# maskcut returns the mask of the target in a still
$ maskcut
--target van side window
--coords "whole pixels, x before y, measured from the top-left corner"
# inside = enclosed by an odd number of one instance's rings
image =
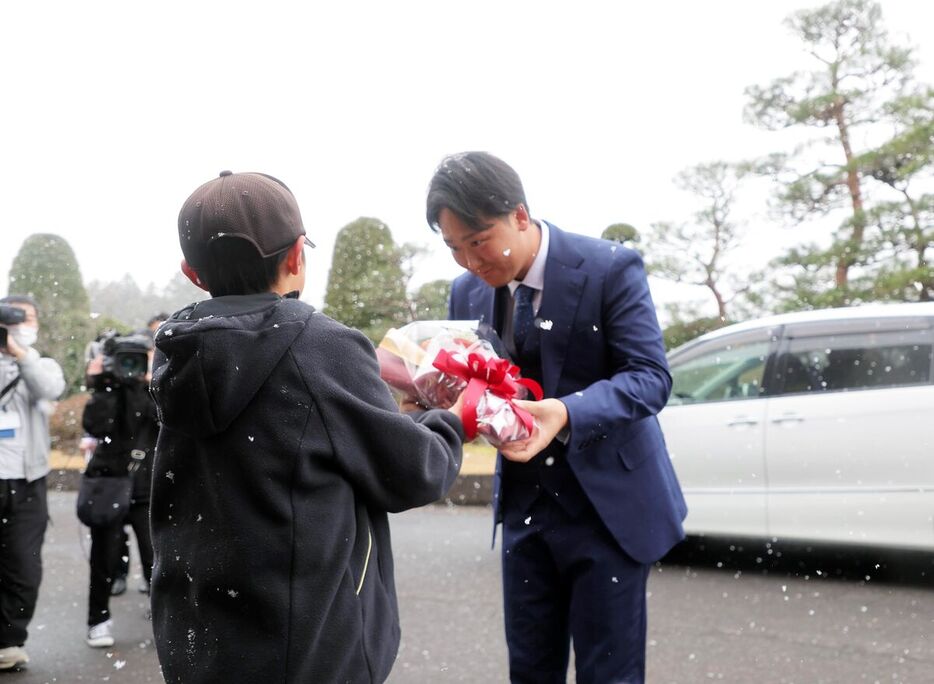
[[[930,328],[913,330],[835,334],[791,339],[786,353],[779,356],[776,369],[782,379],[780,393],[825,392],[892,387],[931,383],[934,360],[934,337]]]
[[[671,366],[673,386],[670,405],[756,398],[762,392],[762,380],[770,345],[768,341],[733,344],[723,340],[717,340],[716,344],[699,350],[682,361],[678,359],[673,360]]]

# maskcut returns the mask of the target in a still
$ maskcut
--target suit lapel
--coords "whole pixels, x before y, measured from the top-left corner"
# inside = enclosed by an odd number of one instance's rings
[[[474,278],[470,284],[470,288],[468,292],[468,310],[471,319],[476,319],[483,323],[494,326],[494,314],[495,290],[491,288],[482,281],[478,279]]]
[[[540,308],[537,316],[541,321],[541,354],[543,389],[547,397],[554,396],[566,358],[567,350],[571,337],[577,312],[588,276],[582,269],[584,258],[560,229],[548,223],[550,244],[545,269],[545,284]]]

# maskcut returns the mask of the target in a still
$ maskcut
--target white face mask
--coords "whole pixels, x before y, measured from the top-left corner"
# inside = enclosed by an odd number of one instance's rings
[[[9,334],[19,346],[24,348],[33,346],[36,342],[38,334],[38,328],[35,326],[29,326],[21,324],[13,327],[9,330]]]

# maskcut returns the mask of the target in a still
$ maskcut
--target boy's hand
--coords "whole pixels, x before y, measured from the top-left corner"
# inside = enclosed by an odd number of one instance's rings
[[[458,397],[456,401],[448,410],[455,414],[458,418],[462,418],[462,413],[463,407],[466,391],[462,391]]]
[[[404,413],[408,413],[416,411],[423,411],[427,408],[418,402],[418,401],[414,396],[406,395],[399,400],[400,411]]]

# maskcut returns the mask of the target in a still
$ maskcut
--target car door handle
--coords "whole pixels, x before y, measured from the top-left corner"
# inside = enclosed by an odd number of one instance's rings
[[[750,417],[744,416],[738,416],[733,419],[727,423],[728,427],[749,426],[759,425],[759,420]]]
[[[774,424],[790,423],[795,422],[799,423],[804,421],[804,418],[797,414],[789,413],[777,418],[771,420],[771,422]]]

